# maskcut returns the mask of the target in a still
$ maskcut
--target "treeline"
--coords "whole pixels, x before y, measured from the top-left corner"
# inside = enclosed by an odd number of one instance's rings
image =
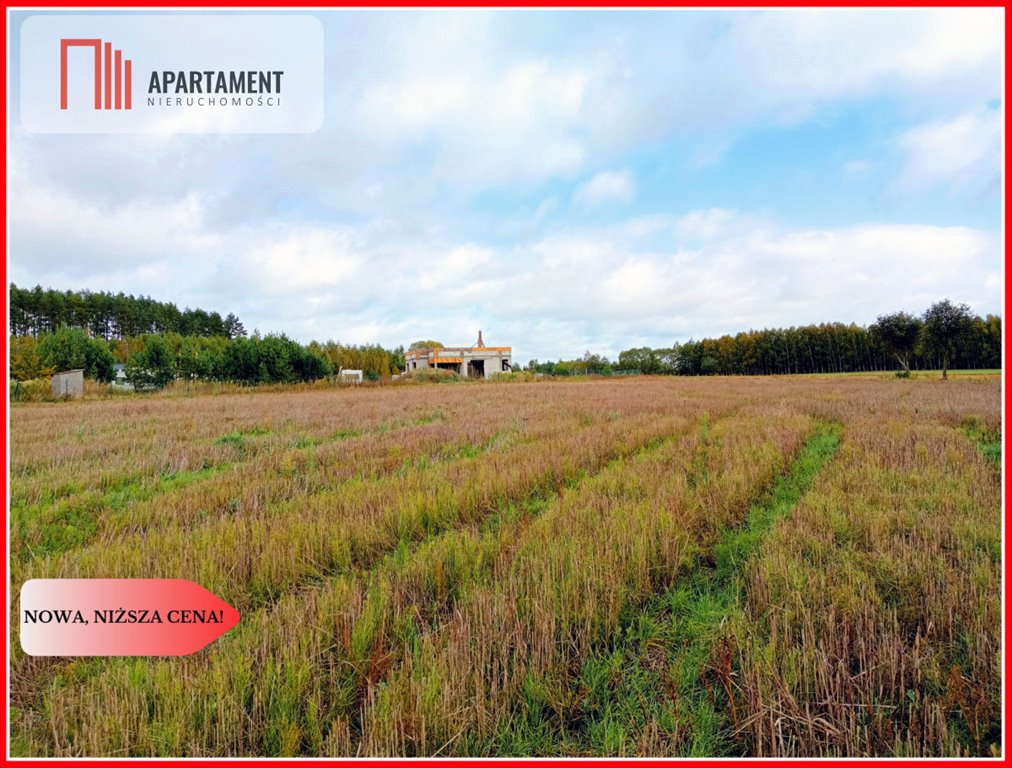
[[[403,367],[403,350],[388,351],[376,346],[345,345],[332,341],[303,345],[282,335],[253,336],[230,339],[223,336],[188,336],[174,333],[152,334],[106,341],[79,328],[63,326],[51,333],[43,332],[33,336],[11,336],[10,341],[10,367],[12,379],[23,381],[44,378],[59,370],[82,368],[87,378],[106,383],[115,380],[117,363],[122,363],[125,382],[140,390],[158,389],[174,381],[224,381],[250,385],[313,381],[337,374],[343,368],[362,369],[365,379],[376,380],[397,371],[398,354]]]
[[[542,362],[532,358],[524,370],[536,373],[557,376],[586,375],[613,375],[622,365],[617,366],[606,357],[587,351],[582,358],[570,360],[546,361]]]
[[[310,351],[326,359],[336,372],[343,369],[362,370],[365,379],[376,380],[404,370],[404,349],[401,345],[393,350],[388,350],[378,345],[348,345],[332,341],[321,343],[314,341],[307,346]]]
[[[179,337],[151,334],[139,339],[139,349],[128,356],[124,370],[126,381],[141,390],[162,388],[176,379],[187,380],[225,381],[251,385],[273,383],[289,383],[313,381],[333,374],[334,370],[328,360],[283,335],[258,336],[229,340],[222,337]]]
[[[246,331],[237,316],[229,312],[224,318],[217,312],[200,309],[179,309],[175,304],[156,301],[149,297],[86,291],[59,291],[35,286],[32,290],[10,285],[10,330],[14,336],[35,336],[53,332],[64,326],[80,328],[106,340],[129,338],[143,335],[172,333],[188,336],[238,338],[246,336]]]
[[[175,380],[225,381],[246,384],[305,382],[336,375],[343,369],[360,369],[367,380],[381,379],[404,370],[404,347],[388,350],[376,345],[348,345],[332,341],[302,345],[283,335],[247,335],[236,317],[194,310],[178,311],[174,305],[120,295],[18,289],[12,285],[10,356],[11,378],[21,381],[44,378],[56,371],[81,368],[89,379],[110,383],[116,376],[116,363],[122,364],[126,381],[139,389],[160,388]],[[1001,368],[1001,317],[975,315],[968,306],[946,300],[936,303],[919,316],[898,312],[881,316],[869,327],[836,323],[750,331],[682,343],[659,349],[643,347],[621,351],[617,361],[589,352],[577,360],[530,361],[525,370],[552,375],[608,375],[626,373],[690,375],[757,375],[926,369]],[[200,329],[185,334],[176,330],[134,333],[139,324],[145,328],[176,324]]]
[[[933,305],[920,316],[899,312],[882,315],[869,328],[853,324],[827,323],[782,329],[753,330],[678,344],[663,349],[635,348],[620,352],[618,367],[648,374],[703,375],[758,375],[930,369],[966,368],[971,369],[993,369],[1001,367],[1001,317],[992,315],[978,317],[967,306],[944,300]]]
[[[44,378],[57,371],[72,369],[83,369],[87,378],[107,382],[113,379],[116,359],[107,341],[91,337],[80,329],[63,327],[54,333],[44,333],[37,336],[11,336],[9,346],[10,375],[13,380],[22,381]]]

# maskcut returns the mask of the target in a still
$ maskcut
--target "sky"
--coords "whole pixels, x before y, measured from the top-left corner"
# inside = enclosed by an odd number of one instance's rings
[[[128,293],[239,316],[249,331],[284,332],[294,339],[395,345],[434,338],[449,346],[472,344],[480,328],[488,345],[513,345],[515,360],[574,358],[588,351],[613,357],[630,347],[655,347],[743,330],[834,321],[872,323],[879,314],[903,309],[917,314],[942,297],[967,303],[979,314],[1002,312],[1003,15],[1003,9],[782,10],[762,11],[608,11],[448,10],[319,12],[325,35],[325,117],[318,132],[286,135],[47,135],[25,133],[12,98],[9,159],[9,278],[17,285]],[[12,16],[13,36],[26,14]]]

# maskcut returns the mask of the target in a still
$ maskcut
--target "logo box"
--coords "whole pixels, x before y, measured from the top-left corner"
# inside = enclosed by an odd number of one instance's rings
[[[41,133],[309,133],[321,127],[324,113],[324,47],[322,26],[315,16],[286,14],[226,15],[210,14],[56,15],[31,15],[20,24],[18,72],[20,122],[25,131]]]

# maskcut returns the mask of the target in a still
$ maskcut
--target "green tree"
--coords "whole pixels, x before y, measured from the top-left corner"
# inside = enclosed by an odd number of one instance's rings
[[[177,350],[173,350],[176,363],[176,377],[188,380],[214,378],[222,345],[229,343],[224,338],[216,337],[183,336]]]
[[[174,304],[155,301],[149,297],[83,290],[62,292],[37,286],[30,290],[11,285],[9,290],[11,330],[14,335],[35,335],[54,331],[64,324],[88,330],[93,334],[107,339],[128,337],[146,333],[176,332],[184,335],[221,336],[237,337],[244,334],[242,324],[233,313],[223,318],[219,314],[199,309],[180,311]]]
[[[43,364],[58,371],[85,368],[87,359],[88,335],[83,331],[76,328],[62,327],[55,332],[40,335],[39,351]]]
[[[890,314],[880,315],[871,329],[881,342],[887,351],[896,358],[904,371],[909,372],[911,359],[922,330],[922,323],[920,319],[905,312],[901,311]]]
[[[232,313],[228,313],[224,319],[224,326],[225,334],[228,338],[233,339],[246,336],[246,331],[243,325],[239,320],[237,316]]]
[[[145,336],[143,348],[131,356],[125,366],[125,374],[128,381],[138,390],[162,389],[176,377],[176,359],[166,339],[160,335],[150,334]]]
[[[240,338],[233,341],[224,349],[216,378],[231,381],[248,384],[256,384],[259,379],[259,367],[256,347],[257,337],[252,339]]]
[[[638,370],[644,374],[660,373],[661,369],[661,362],[659,352],[647,347],[642,347],[621,351],[618,360],[618,368]]]
[[[44,334],[40,337],[38,350],[43,366],[56,370],[83,369],[86,377],[100,381],[109,382],[113,379],[115,359],[107,343],[101,339],[89,338],[86,332],[78,328],[62,326],[50,334]]]
[[[973,316],[967,304],[953,304],[948,298],[932,305],[924,314],[921,341],[925,348],[940,355],[942,361],[943,379],[947,379],[947,371],[956,352],[958,343],[963,335],[971,328]]]
[[[102,339],[90,339],[86,357],[85,375],[101,382],[107,383],[112,381],[115,375],[115,358],[108,344]]]
[[[395,371],[399,373],[405,370],[405,352],[404,348],[401,344],[393,350],[390,357],[390,364],[391,372]]]

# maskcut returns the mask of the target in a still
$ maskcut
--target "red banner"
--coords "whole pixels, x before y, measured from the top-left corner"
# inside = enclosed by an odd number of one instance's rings
[[[237,610],[201,586],[184,579],[33,579],[23,585],[20,595],[21,645],[26,654],[37,656],[182,656],[198,651],[237,625],[240,617]]]

